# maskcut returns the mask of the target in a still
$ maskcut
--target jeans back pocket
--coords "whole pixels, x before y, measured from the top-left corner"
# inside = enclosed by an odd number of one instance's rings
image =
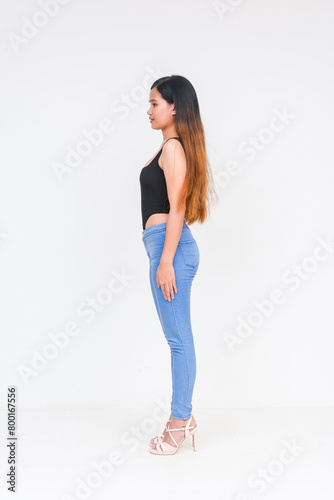
[[[184,264],[189,267],[193,269],[195,269],[199,266],[199,262],[200,258],[199,249],[196,241],[194,240],[190,240],[192,241],[180,242],[179,241],[178,248],[179,248],[184,261]]]

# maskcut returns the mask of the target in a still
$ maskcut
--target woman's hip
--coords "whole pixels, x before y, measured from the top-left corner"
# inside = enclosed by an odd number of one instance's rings
[[[196,272],[198,268],[200,259],[200,252],[196,241],[189,227],[184,223],[179,241],[174,255],[173,264],[175,272],[179,272],[183,269]],[[148,256],[152,265],[153,261],[158,266],[164,247],[166,230],[166,223],[162,224],[158,224],[159,227],[151,226],[147,229],[151,229],[150,233],[145,233],[142,238]]]

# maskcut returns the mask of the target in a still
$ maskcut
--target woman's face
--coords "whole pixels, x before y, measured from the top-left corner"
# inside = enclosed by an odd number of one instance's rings
[[[156,87],[151,90],[149,99],[150,107],[147,112],[149,116],[152,128],[157,129],[164,129],[169,126],[173,124],[175,119],[174,117],[175,115],[174,104],[170,104],[161,96]]]

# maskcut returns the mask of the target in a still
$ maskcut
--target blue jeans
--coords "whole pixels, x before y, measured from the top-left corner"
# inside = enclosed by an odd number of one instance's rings
[[[195,349],[191,323],[190,303],[191,287],[199,265],[200,256],[197,244],[188,225],[184,220],[180,239],[174,257],[173,264],[177,291],[171,301],[166,300],[161,289],[156,283],[156,274],[164,246],[167,222],[154,225],[149,227],[142,232],[142,238],[150,263],[149,270],[150,284],[155,305],[164,334],[171,351],[172,392],[171,411],[172,418],[184,420],[190,417],[192,412],[192,397],[196,374],[196,364]]]

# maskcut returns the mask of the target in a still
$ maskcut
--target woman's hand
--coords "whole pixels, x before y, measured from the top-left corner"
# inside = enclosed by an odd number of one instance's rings
[[[157,269],[156,278],[157,285],[160,287],[164,295],[165,299],[170,301],[174,296],[174,289],[177,294],[177,290],[175,278],[175,273],[173,265],[171,262],[165,262],[160,261],[160,263]]]

